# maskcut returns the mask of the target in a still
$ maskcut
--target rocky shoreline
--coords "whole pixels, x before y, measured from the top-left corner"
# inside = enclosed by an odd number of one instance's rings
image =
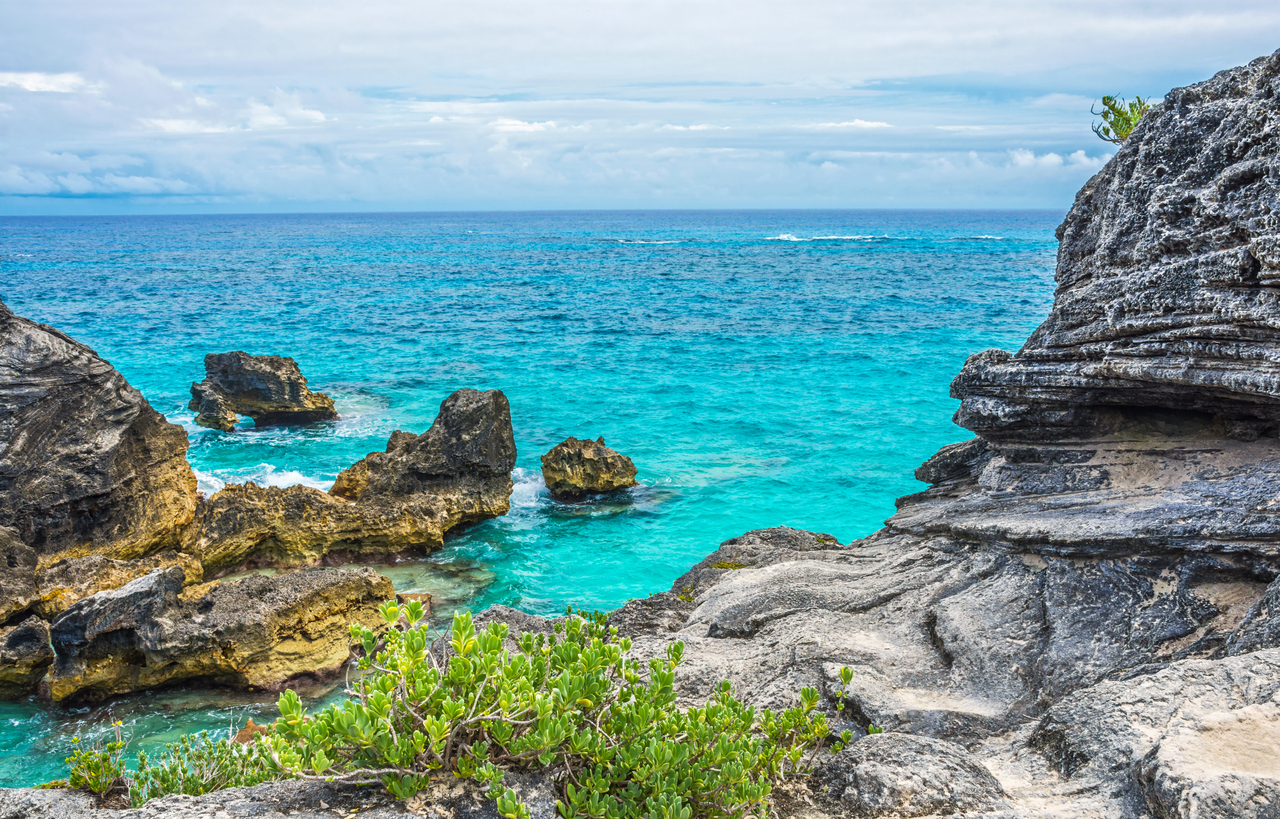
[[[1168,95],[1079,195],[1061,227],[1054,310],[1017,354],[991,350],[973,355],[952,385],[959,423],[978,437],[943,449],[916,472],[929,489],[902,499],[885,528],[853,544],[787,527],[755,531],[727,541],[661,594],[628,603],[610,616],[639,659],[662,656],[675,640],[686,644],[679,694],[698,703],[724,678],[756,706],[789,706],[802,685],[818,688],[831,715],[852,728],[885,727],[825,761],[813,779],[776,795],[784,817],[1259,817],[1280,816],[1280,350],[1280,59],[1279,52]],[[83,477],[57,458],[48,459],[70,502],[11,465],[35,451],[13,423],[1,422],[3,492],[31,491],[59,512],[46,524],[20,503],[5,513],[11,573],[0,582],[35,601],[36,573],[53,560],[95,554],[130,561],[179,544],[214,572],[260,554],[305,565],[351,543],[377,549],[408,541],[430,548],[432,533],[505,511],[515,450],[502,394],[464,391],[448,398],[434,427],[422,436],[393,435],[388,447],[347,470],[330,493],[236,489],[224,500],[199,501],[176,461],[179,442],[157,426],[150,407],[86,347],[0,309],[0,328],[62,357],[103,400],[113,400],[112,437],[142,470],[126,475],[68,425],[70,440],[104,464]],[[422,801],[393,805],[369,789],[342,792],[323,784],[279,783],[197,797],[167,797],[128,815],[326,816],[368,808],[370,815],[496,816],[490,804],[441,780]],[[162,582],[165,605],[182,611],[232,593],[232,583],[183,603],[184,570],[171,566],[73,603],[52,622],[53,644],[109,601]],[[0,816],[89,815],[83,794],[0,789]],[[69,655],[38,658],[39,628],[26,613],[34,602],[8,615],[7,634],[32,675],[44,660],[56,676]],[[546,781],[521,781],[534,816],[553,816]],[[178,629],[139,637],[132,650],[157,653],[184,638]],[[31,388],[49,400],[94,413],[47,378]],[[99,519],[75,514],[89,497],[112,498],[119,508]],[[0,383],[0,416],[22,418],[21,393]],[[546,622],[507,609],[484,615],[537,629]],[[153,486],[169,520],[145,505]],[[838,673],[845,665],[856,673],[846,688]],[[77,631],[65,645],[93,646]],[[18,359],[8,346],[0,368]]]

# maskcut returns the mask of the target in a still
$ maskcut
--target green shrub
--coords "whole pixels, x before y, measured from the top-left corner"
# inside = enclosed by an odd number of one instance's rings
[[[1102,118],[1103,122],[1094,124],[1093,131],[1101,139],[1116,144],[1121,144],[1127,139],[1140,120],[1151,108],[1150,102],[1138,96],[1132,102],[1113,96],[1107,95],[1102,98],[1102,111],[1096,111],[1091,108],[1091,113]]]
[[[454,615],[448,653],[433,646],[433,635],[422,627],[423,607],[414,601],[403,607],[387,602],[381,612],[390,630],[381,638],[371,629],[353,625],[352,637],[366,652],[359,665],[368,673],[353,684],[352,699],[307,716],[296,694],[287,690],[280,699],[281,716],[264,742],[280,771],[307,778],[384,784],[393,795],[406,799],[426,786],[433,771],[484,783],[503,817],[528,817],[528,810],[502,781],[504,770],[544,771],[557,780],[559,812],[566,817],[678,819],[767,815],[770,790],[783,776],[807,772],[812,755],[829,732],[826,718],[816,711],[818,691],[803,688],[799,707],[777,712],[745,706],[723,682],[703,708],[678,709],[673,684],[684,646],[677,642],[645,668],[625,656],[631,647],[600,615],[571,615],[550,635],[520,634],[514,654],[503,647],[508,627],[496,623],[477,633],[469,614]]]
[[[101,796],[119,787],[127,787],[128,772],[123,761],[124,751],[128,741],[123,737],[122,722],[118,721],[112,724],[114,738],[108,738],[104,744],[102,736],[97,737],[90,748],[78,737],[74,737],[72,741],[76,746],[72,754],[65,761],[69,767],[68,784],[72,788],[90,791]]]
[[[153,758],[140,749],[138,753],[138,768],[129,785],[130,801],[136,809],[151,799],[171,794],[201,795],[224,788],[256,785],[262,782],[281,778],[281,774],[272,764],[261,742],[237,743],[230,737],[213,740],[206,731],[198,735],[186,734],[176,742],[168,744]]]

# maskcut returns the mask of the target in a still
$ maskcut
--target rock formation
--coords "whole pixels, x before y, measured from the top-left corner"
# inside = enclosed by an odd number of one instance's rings
[[[203,578],[203,568],[197,558],[189,554],[169,550],[132,561],[119,561],[97,555],[67,559],[41,569],[37,575],[37,588],[31,608],[34,613],[47,620],[51,620],[75,602],[98,592],[117,589],[159,568],[179,567],[184,573],[184,585],[188,586],[200,583]]]
[[[294,359],[274,355],[253,356],[241,351],[219,354],[207,354],[205,358],[206,378],[200,384],[192,384],[189,408],[197,412],[195,424],[224,431],[231,431],[241,415],[252,417],[256,426],[283,425],[300,425],[338,418],[333,400],[323,393],[311,392]]]
[[[0,526],[11,527],[44,563],[64,557],[95,554],[121,559],[141,557],[175,543],[193,515],[196,504],[196,480],[186,460],[187,438],[181,427],[166,422],[123,377],[91,349],[53,329],[17,316],[0,302]]]
[[[875,535],[843,547],[829,536],[784,529],[757,531],[728,541],[661,595],[627,604],[612,621],[633,638],[638,657],[656,656],[675,638],[687,642],[683,695],[695,701],[724,677],[757,704],[786,705],[800,685],[815,685],[835,699],[842,664],[856,671],[843,716],[856,728],[875,722],[890,733],[857,743],[823,773],[829,786],[803,815],[915,816],[903,800],[989,817],[1273,817],[1280,802],[1280,710],[1280,322],[1280,57],[1279,53],[1168,95],[1080,194],[1062,226],[1054,311],[1017,354],[991,350],[971,357],[951,388],[962,402],[955,419],[979,437],[943,449],[916,472],[932,488],[899,500],[897,513]],[[897,732],[957,743],[998,780],[1007,804],[962,808],[955,752],[914,747],[909,766],[882,739]],[[883,785],[885,769],[905,778],[910,766],[919,786],[904,796]]]
[[[334,673],[347,661],[349,624],[358,623],[374,628],[383,622],[377,606],[395,596],[390,580],[367,568],[332,569],[267,576],[255,575],[217,585],[196,600],[178,598],[186,578],[179,567],[155,571],[116,590],[101,592],[74,604],[55,619],[49,632],[55,660],[51,675],[50,692],[55,701],[97,699],[186,680],[195,680],[243,688],[274,688],[299,675]]]
[[[245,566],[300,566],[325,562],[353,562],[408,552],[428,552],[440,548],[447,531],[507,513],[516,453],[508,403],[502,392],[463,389],[446,398],[431,429],[419,436],[397,431],[391,435],[385,453],[373,453],[339,474],[329,494],[308,487],[266,488],[253,485],[230,485],[202,504],[181,548],[199,557],[207,573]]]
[[[602,436],[595,441],[578,439],[570,437],[541,457],[543,479],[553,498],[564,501],[580,500],[590,493],[602,493],[635,486],[637,470],[631,459],[606,446]]]
[[[0,527],[0,624],[27,610],[37,596],[37,577],[38,558],[34,550],[22,543],[13,530]]]
[[[50,647],[48,625],[38,617],[32,616],[15,625],[0,628],[0,700],[12,699],[28,695],[34,692],[53,661],[53,653]]]

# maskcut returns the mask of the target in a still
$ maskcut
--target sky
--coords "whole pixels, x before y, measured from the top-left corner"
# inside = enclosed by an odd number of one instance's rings
[[[1077,190],[1113,152],[1090,131],[1090,107],[1104,94],[1154,96],[1280,49],[1280,2],[1160,0],[1009,0],[930,2],[699,0],[502,0],[364,2],[0,0],[0,215],[43,214],[658,208],[1068,208]]]

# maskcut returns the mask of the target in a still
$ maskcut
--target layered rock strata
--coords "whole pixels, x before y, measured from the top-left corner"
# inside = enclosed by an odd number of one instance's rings
[[[329,569],[267,576],[255,575],[217,585],[198,599],[184,600],[178,596],[186,578],[178,567],[155,571],[114,591],[101,592],[74,604],[55,619],[49,632],[55,660],[49,680],[53,700],[94,700],[182,681],[196,681],[244,688],[271,689],[301,675],[335,673],[349,658],[348,633],[352,622],[376,628],[383,622],[377,606],[395,596],[390,580],[367,568]]]
[[[635,486],[637,470],[631,459],[609,448],[601,435],[596,441],[568,438],[541,457],[541,469],[545,483],[552,497],[564,501],[580,500],[591,493],[604,493]]]
[[[160,568],[179,567],[183,573],[185,586],[199,584],[203,579],[203,567],[197,558],[189,554],[170,550],[132,561],[119,561],[97,555],[67,559],[41,569],[37,575],[37,587],[31,610],[44,619],[51,620],[74,603],[97,592],[117,589]]]
[[[659,656],[675,638],[686,641],[683,695],[697,701],[724,677],[756,704],[786,706],[801,685],[817,685],[830,699],[847,698],[842,720],[959,744],[969,756],[912,748],[917,788],[897,793],[880,772],[907,774],[902,753],[863,739],[824,772],[828,787],[796,816],[913,816],[913,803],[967,815],[1034,817],[1273,817],[1280,802],[1280,770],[1270,761],[1280,740],[1280,441],[1280,243],[1280,52],[1167,96],[1084,189],[1063,224],[1053,313],[1016,354],[993,350],[971,357],[951,389],[962,402],[955,419],[979,437],[943,449],[916,472],[931,488],[902,500],[882,531],[846,546],[829,536],[786,529],[763,530],[728,541],[661,595],[627,604],[612,621],[634,639],[637,656]],[[976,760],[996,779],[1004,796],[965,807],[956,777]],[[853,685],[841,689],[839,667],[855,669]]]
[[[119,559],[137,558],[174,544],[193,517],[196,504],[196,480],[186,460],[187,438],[181,427],[167,422],[120,374],[90,348],[45,325],[16,316],[0,302],[0,526],[8,527],[46,563],[65,557],[96,554]]]
[[[50,646],[48,625],[38,617],[31,616],[11,626],[0,628],[0,699],[12,699],[32,694],[44,678],[53,660],[53,653]]]
[[[253,356],[241,351],[218,354],[209,354],[205,356],[206,379],[191,386],[192,399],[188,407],[198,413],[194,421],[198,425],[230,432],[241,415],[252,418],[255,426],[286,425],[301,425],[338,418],[334,402],[327,394],[310,391],[295,359],[271,355]]]

